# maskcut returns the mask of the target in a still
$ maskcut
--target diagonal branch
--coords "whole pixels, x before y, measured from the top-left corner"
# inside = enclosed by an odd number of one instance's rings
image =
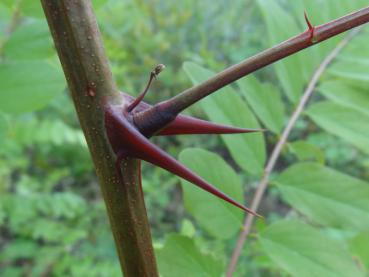
[[[256,211],[258,208],[268,184],[270,175],[272,172],[284,146],[292,130],[313,92],[321,76],[329,65],[347,44],[360,30],[360,28],[352,32],[339,43],[322,62],[313,75],[306,89],[303,94],[297,107],[290,118],[279,140],[275,146],[264,170],[263,176],[259,183],[251,204],[251,210]],[[246,218],[244,223],[243,230],[239,237],[228,268],[226,276],[231,277],[234,271],[242,249],[246,239],[251,229],[254,218],[250,213]]]
[[[251,57],[240,63],[232,66],[219,73],[202,83],[186,90],[170,99],[157,104],[152,108],[162,112],[176,115],[191,105],[221,88],[257,70],[309,47],[356,27],[369,22],[369,6],[360,10],[335,20],[308,30],[252,57]],[[142,113],[145,118],[145,113],[149,116],[152,111],[148,110]]]

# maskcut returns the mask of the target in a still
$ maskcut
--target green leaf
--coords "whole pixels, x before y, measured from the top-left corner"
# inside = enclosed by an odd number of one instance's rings
[[[46,105],[56,94],[61,92],[65,85],[65,79],[60,69],[52,66],[45,62],[40,61],[34,62],[17,62],[0,64],[0,110],[5,112],[18,114],[39,109]]]
[[[2,142],[5,138],[8,128],[9,125],[8,124],[7,117],[6,119],[5,115],[0,112],[0,142]],[[0,221],[1,223],[1,219]]]
[[[248,76],[238,81],[238,84],[240,88],[242,93],[247,100],[253,110],[266,127],[272,131],[277,134],[280,133],[284,125],[284,106],[281,100],[280,94],[274,86],[270,84],[262,83],[256,78],[253,76]]]
[[[269,41],[268,45],[271,46],[275,45],[299,33],[300,31],[297,27],[296,21],[294,19],[288,12],[280,6],[277,1],[271,0],[259,0],[257,3],[262,13],[267,29],[266,37]],[[308,66],[309,62],[303,64],[301,56],[302,55],[298,54],[287,58],[282,61],[277,62],[274,66],[276,70],[276,73],[286,95],[291,102],[296,103],[298,100],[302,92],[303,86],[306,81],[305,75],[308,75],[304,71]]]
[[[50,32],[48,27],[46,21],[34,21],[29,24],[23,25],[16,30],[11,36],[4,46],[4,55],[8,58],[12,60],[26,60],[43,59],[49,57],[53,53],[52,48]]]
[[[92,0],[92,3],[95,10],[99,9],[100,8],[107,3],[107,0]]]
[[[184,236],[186,236],[192,238],[195,236],[196,230],[194,226],[191,221],[187,219],[183,219],[182,222],[180,234]],[[0,207],[1,209],[1,205]]]
[[[347,107],[355,109],[360,112],[367,114],[369,117],[369,95],[368,90],[349,86],[341,80],[337,80],[333,81],[327,81],[322,83],[318,88],[321,93],[325,96],[331,100],[343,106],[347,106]]]
[[[196,219],[198,224],[213,236],[219,239],[228,239],[235,235],[241,228],[243,214],[241,210],[226,202],[184,180],[181,180],[184,196],[185,209]],[[243,194],[242,185],[238,176],[228,164],[221,158],[217,155],[201,149],[191,148],[185,150],[180,153],[179,160],[188,167],[200,176],[231,197],[237,201],[243,203]]]
[[[296,155],[299,160],[302,161],[308,161],[306,160],[314,161],[314,160],[322,164],[324,164],[325,160],[324,154],[322,150],[316,146],[307,142],[303,141],[296,141],[294,142],[289,144],[288,146],[291,152]]]
[[[336,277],[340,276],[344,277],[351,276],[349,277],[363,276],[353,261],[351,256],[339,242],[331,239],[310,226],[296,220],[284,220],[270,226],[260,234],[260,242],[265,251],[272,259],[276,263],[290,274],[294,276],[303,277]]]
[[[367,231],[362,233],[361,233],[354,237],[351,242],[350,244],[350,248],[353,254],[361,261],[362,265],[366,267],[367,270],[369,270],[369,232]]]
[[[247,105],[237,93],[229,86],[228,86],[207,97],[200,102],[201,106],[212,121],[233,126],[248,128],[260,128],[259,124]],[[263,135],[259,133],[253,133],[251,134],[227,135],[221,136],[231,154],[232,157],[242,169],[252,174],[256,174],[260,175],[262,172],[266,154],[265,151],[265,144]],[[187,74],[195,85],[210,78],[214,73],[196,64],[187,62],[183,66]]]
[[[355,146],[364,152],[369,153],[369,115],[365,114],[353,109],[334,103],[326,101],[323,101],[311,106],[307,111],[307,113],[314,122],[327,131],[342,138]]]
[[[21,238],[18,238],[13,241],[5,246],[2,250],[0,256],[0,257],[3,262],[8,261],[14,261],[18,259],[25,258],[32,258],[36,255],[35,254],[39,249],[38,245],[34,242],[30,240],[25,240]]]
[[[369,79],[369,51],[366,46],[367,42],[367,35],[364,31],[369,29],[364,28],[359,35],[356,36],[343,50],[337,58],[336,62],[329,67],[327,72],[332,76],[339,77],[343,77],[354,82],[354,83],[358,81],[365,82],[367,86]]]
[[[179,277],[198,276],[217,277],[221,276],[221,272],[223,271],[222,264],[211,256],[204,254],[199,250],[191,239],[180,235],[172,234],[167,237],[164,248],[157,250],[156,252],[160,274],[163,277],[170,277],[174,276]]]
[[[360,180],[315,163],[300,163],[290,167],[281,174],[275,181],[282,195],[283,199],[296,209],[314,221],[323,225],[350,230],[368,230],[369,226],[369,184]]]
[[[14,10],[19,9],[23,14],[27,16],[34,17],[43,18],[44,16],[43,10],[41,5],[41,1],[19,0],[13,1],[15,0],[2,0],[3,4],[10,8]]]
[[[355,81],[369,82],[369,64],[361,63],[359,63],[355,61],[346,61],[344,62],[339,62],[334,64],[329,68],[327,72],[337,77],[342,77],[354,80]]]
[[[40,18],[44,18],[45,17],[41,3],[41,1],[37,1],[21,0],[20,3],[20,10],[27,16]]]

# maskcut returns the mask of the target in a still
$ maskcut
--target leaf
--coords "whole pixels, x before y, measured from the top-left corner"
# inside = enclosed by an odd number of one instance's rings
[[[95,10],[96,10],[100,8],[106,4],[107,2],[107,0],[92,0],[92,3]]]
[[[357,88],[347,85],[344,81],[340,80],[328,81],[324,82],[319,86],[318,90],[326,97],[340,105],[345,106],[352,108],[369,116],[369,92],[365,89]]]
[[[303,223],[296,220],[284,220],[271,225],[260,234],[260,242],[265,251],[277,264],[291,275],[301,277],[337,277],[341,276],[344,277],[351,276],[349,277],[363,276],[363,273],[358,270],[350,255],[340,243],[324,235],[315,229]]]
[[[363,28],[358,35],[354,37],[351,41],[340,53],[337,57],[336,63],[345,63],[346,61],[359,63],[362,64],[368,64],[369,50],[366,46],[365,48],[365,44],[367,41],[367,34],[364,32],[369,30],[368,26],[364,26],[361,28]]]
[[[307,142],[303,141],[296,141],[294,142],[289,144],[288,146],[291,152],[295,154],[300,161],[314,160],[322,164],[324,164],[325,160],[324,154],[322,150],[316,146]]]
[[[194,226],[191,221],[187,219],[183,219],[182,222],[180,234],[187,237],[192,238],[195,236],[196,232],[196,230]]]
[[[200,102],[201,106],[207,115],[212,121],[228,125],[247,128],[260,128],[259,124],[247,105],[235,91],[229,86],[226,87],[207,97]],[[242,169],[252,174],[261,174],[265,160],[265,142],[262,134],[258,133],[250,133],[252,134],[228,135],[221,136],[231,154],[232,157]],[[210,78],[214,73],[194,63],[186,62],[183,67],[187,74],[195,85]]]
[[[39,61],[35,62],[17,62],[0,64],[0,110],[5,112],[19,114],[19,113],[28,112],[39,109],[46,105],[56,94],[61,92],[65,85],[65,80],[61,70],[52,66],[45,62]]]
[[[242,93],[247,100],[253,110],[257,115],[259,119],[263,122],[266,127],[278,135],[280,133],[284,125],[284,106],[280,94],[274,86],[270,84],[262,83],[256,78],[253,76],[248,76],[238,81],[238,84],[240,88]]]
[[[293,17],[288,13],[274,0],[259,0],[257,3],[260,9],[267,28],[267,34],[266,36],[269,40],[268,46],[272,46],[301,32],[296,26],[297,25]],[[300,54],[297,54],[277,62],[274,66],[278,78],[288,99],[293,103],[297,102],[302,92],[303,86],[306,81],[305,75],[308,75],[304,71],[309,67],[308,62],[302,63],[303,59]]]
[[[8,261],[14,261],[18,259],[26,259],[26,258],[30,259],[34,257],[35,253],[35,252],[39,251],[39,248],[37,244],[31,240],[27,240],[20,238],[14,240],[3,248],[1,252],[0,257],[3,262]]]
[[[300,163],[290,167],[281,174],[275,181],[284,200],[294,208],[302,213],[314,221],[323,225],[333,227],[349,230],[368,230],[369,226],[369,184],[365,182],[316,163]]]
[[[176,234],[172,234],[167,237],[164,248],[157,250],[156,253],[160,275],[164,277],[170,277],[174,276],[178,277],[199,276],[217,277],[221,276],[221,272],[223,271],[222,264],[211,256],[204,254],[198,249],[190,238]]]
[[[4,55],[8,58],[12,60],[28,60],[41,59],[46,58],[53,54],[50,33],[46,21],[34,21],[29,24],[20,26],[11,36],[4,46]]]
[[[4,114],[3,115],[0,111],[0,142],[2,142],[5,138],[8,128],[9,127],[7,119]],[[1,219],[0,221],[1,223]]]
[[[20,3],[20,10],[26,15],[32,17],[43,18],[45,17],[41,3],[41,1],[37,1],[21,0]]]
[[[355,81],[368,82],[369,80],[369,64],[359,63],[358,63],[354,61],[346,61],[344,62],[338,62],[334,64],[329,68],[327,72],[337,77],[342,77],[351,79]]]
[[[181,179],[184,196],[185,209],[195,218],[198,224],[213,236],[219,239],[228,239],[235,235],[240,229],[242,222],[242,217],[243,213],[238,209],[230,204],[216,197]],[[190,148],[181,152],[179,158],[181,162],[203,178],[228,195],[237,201],[243,203],[243,196],[242,185],[238,176],[228,164],[221,158],[217,155],[201,149]]]
[[[323,101],[316,104],[313,104],[306,112],[311,119],[322,128],[331,133],[342,138],[366,153],[369,153],[369,116],[356,110],[334,103],[326,101]]]
[[[367,231],[365,232],[359,233],[358,235],[353,238],[350,244],[350,247],[353,254],[361,261],[362,265],[366,267],[367,270],[369,270],[369,232]]]
[[[364,27],[360,34],[355,37],[350,43],[347,47],[345,47],[338,57],[336,61],[328,69],[328,75],[335,77],[343,77],[348,79],[355,83],[355,82],[359,81],[363,82],[367,85],[369,78],[369,51],[366,46],[367,42],[367,34],[365,34],[365,30],[369,30]]]

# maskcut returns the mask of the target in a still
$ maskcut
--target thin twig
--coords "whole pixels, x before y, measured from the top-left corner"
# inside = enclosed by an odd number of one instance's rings
[[[277,45],[226,69],[200,84],[188,89],[168,100],[160,103],[156,105],[156,109],[160,109],[175,114],[179,113],[196,102],[223,87],[255,71],[304,49],[363,24],[369,22],[369,6],[360,10],[322,25],[315,27],[312,32],[310,29]]]
[[[343,39],[329,54],[322,62],[314,73],[295,110],[289,120],[279,140],[275,146],[264,170],[263,176],[259,183],[251,204],[251,210],[257,211],[265,191],[267,187],[270,175],[275,166],[275,165],[288,138],[288,137],[312,94],[321,76],[327,67],[347,44],[361,29],[356,29]],[[251,229],[254,218],[251,214],[248,214],[245,220],[242,232],[239,237],[230,262],[228,268],[226,276],[231,277],[234,271],[242,249],[246,239]]]

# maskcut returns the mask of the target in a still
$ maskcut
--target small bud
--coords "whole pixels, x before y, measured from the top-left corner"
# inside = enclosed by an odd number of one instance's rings
[[[155,76],[159,75],[165,68],[165,65],[163,64],[158,64],[152,72]]]

